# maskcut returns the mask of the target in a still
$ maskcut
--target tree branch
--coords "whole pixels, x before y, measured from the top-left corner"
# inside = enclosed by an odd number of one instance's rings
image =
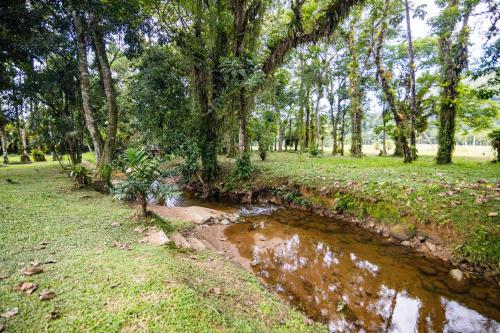
[[[312,31],[305,33],[299,29],[294,29],[293,32],[279,41],[271,48],[270,53],[263,63],[262,67],[262,71],[267,75],[271,74],[282,62],[287,53],[292,49],[300,45],[310,42],[314,42],[332,34],[341,22],[349,13],[353,7],[364,2],[364,0],[337,0],[326,7],[323,14],[317,20]],[[302,23],[302,19],[300,15],[300,11],[294,10],[294,19],[300,28]]]

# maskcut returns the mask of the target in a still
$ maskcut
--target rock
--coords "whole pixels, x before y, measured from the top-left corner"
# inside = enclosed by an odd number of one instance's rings
[[[422,273],[428,275],[436,275],[437,273],[437,272],[433,267],[429,265],[423,264],[418,266],[418,270]]]
[[[443,290],[443,291],[447,289],[447,286],[442,282],[438,280],[439,281],[434,281],[433,284],[435,288],[439,290]]]
[[[425,244],[425,245],[431,253],[435,252],[437,249],[437,248],[433,243],[428,240],[426,240],[424,244]]]
[[[449,271],[447,279],[447,284],[449,289],[457,293],[463,293],[467,292],[470,288],[470,282],[467,276],[461,270],[457,269],[453,269]]]
[[[469,294],[474,298],[480,300],[484,300],[486,299],[488,295],[486,291],[482,289],[476,287],[472,287],[469,291]]]
[[[421,231],[417,231],[416,234],[417,239],[421,242],[423,242],[427,239],[427,235],[423,232]]]
[[[411,238],[415,235],[415,230],[409,226],[407,225],[399,224],[390,227],[389,231],[392,237],[393,237],[401,241],[405,241],[410,239]]]
[[[436,286],[431,282],[428,280],[423,280],[421,285],[424,290],[435,293],[437,290]]]
[[[142,242],[160,246],[164,245],[170,242],[169,238],[167,236],[163,230],[155,230],[151,232],[148,235],[142,239]]]
[[[222,225],[229,225],[231,223],[228,219],[224,219],[219,223]]]
[[[188,241],[179,233],[175,233],[170,237],[175,244],[178,248],[191,248],[191,247]]]
[[[246,204],[251,204],[252,202],[252,193],[251,191],[246,191],[240,201],[241,203]]]
[[[192,248],[197,251],[201,251],[206,249],[206,247],[201,241],[194,237],[188,237],[188,239],[187,239]]]
[[[408,241],[403,241],[401,244],[402,246],[409,247],[411,246],[411,243]]]
[[[496,293],[491,292],[493,293],[489,293],[487,299],[488,302],[498,308],[500,308],[500,293],[496,292]]]

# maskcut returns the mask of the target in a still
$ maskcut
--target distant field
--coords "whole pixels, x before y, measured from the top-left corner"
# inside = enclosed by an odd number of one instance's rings
[[[476,158],[482,160],[492,160],[494,157],[493,151],[491,146],[469,146],[457,145],[454,152],[454,157],[467,157]],[[435,156],[438,148],[437,144],[419,144],[417,146],[418,154],[421,156]],[[371,145],[363,145],[363,153],[367,155],[378,155],[379,153],[378,144],[373,144]],[[331,152],[333,147],[329,146],[325,146],[324,149],[325,152]],[[345,146],[345,150],[346,154],[349,154],[349,146]],[[393,149],[389,149],[388,153],[392,155]]]

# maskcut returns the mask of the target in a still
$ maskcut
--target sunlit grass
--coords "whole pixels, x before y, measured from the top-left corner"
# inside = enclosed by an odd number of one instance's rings
[[[212,332],[219,331],[242,332],[284,332],[325,331],[320,325],[305,326],[303,315],[281,303],[261,286],[253,276],[211,252],[195,253],[183,253],[171,247],[158,247],[137,242],[143,237],[133,229],[146,222],[135,218],[132,211],[127,205],[112,200],[111,196],[84,189],[76,189],[57,163],[50,161],[23,165],[19,164],[0,168],[0,275],[9,276],[0,280],[0,312],[17,307],[20,313],[8,320],[0,319],[8,332],[112,332],[123,331],[186,332]],[[22,277],[18,271],[33,261],[44,262],[50,259],[57,262],[43,265],[44,272],[30,277]],[[13,287],[21,281],[30,281],[38,284],[38,289],[31,295],[13,291]],[[38,294],[43,288],[55,291],[56,297],[49,301],[39,301]],[[130,245],[129,251],[113,247],[113,240]],[[44,249],[34,249],[42,242],[48,242]],[[48,319],[51,312],[57,313],[58,319]],[[168,225],[169,232],[182,224]],[[212,292],[215,287],[220,288],[220,295]],[[116,221],[120,226],[111,226]],[[261,308],[272,309],[264,312]]]

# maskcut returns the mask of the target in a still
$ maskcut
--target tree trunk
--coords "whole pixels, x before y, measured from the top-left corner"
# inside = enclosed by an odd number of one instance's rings
[[[407,139],[407,133],[406,120],[402,114],[398,111],[396,98],[397,98],[389,80],[390,74],[383,68],[381,60],[381,51],[383,44],[383,38],[387,28],[387,23],[386,18],[389,4],[389,0],[386,0],[383,12],[381,27],[378,33],[374,55],[375,64],[377,69],[377,77],[380,82],[389,107],[393,115],[397,127],[395,131],[396,141],[399,141],[400,147],[402,151],[405,163],[411,162],[413,160],[410,148]]]
[[[92,13],[89,13],[89,23],[93,42],[99,65],[99,70],[103,84],[108,108],[106,137],[99,165],[108,164],[113,160],[116,143],[116,138],[118,123],[118,107],[116,99],[116,95],[114,90],[110,66],[106,52],[106,47],[104,37],[102,32]]]
[[[320,139],[320,109],[320,101],[322,97],[323,93],[321,82],[318,86],[318,94],[316,103],[315,118],[316,126],[315,145],[317,149],[319,147]],[[320,79],[321,81],[321,77],[320,75]]]
[[[348,67],[349,87],[350,106],[351,124],[351,147],[350,152],[353,157],[362,157],[362,133],[361,124],[362,120],[361,97],[359,73],[359,64],[355,47],[354,32],[354,28],[351,24],[351,29],[347,34],[347,38],[350,62]]]
[[[383,123],[382,140],[382,152],[381,150],[382,155],[387,155],[386,140],[386,124],[385,109],[382,116]]]
[[[345,130],[345,113],[342,113],[341,125],[340,136],[340,150],[339,152],[341,156],[344,156],[344,148]]]
[[[467,6],[464,13],[463,25],[454,44],[451,36],[447,34],[440,36],[439,43],[439,56],[442,68],[441,79],[441,87],[442,85],[441,96],[439,122],[440,122],[438,138],[439,145],[436,159],[438,164],[446,164],[451,163],[455,142],[456,103],[458,96],[457,88],[460,81],[460,76],[467,63],[467,46],[469,33],[468,22],[472,7]]]
[[[89,132],[93,146],[97,164],[99,164],[101,157],[103,146],[103,139],[95,123],[94,117],[90,101],[90,86],[87,55],[85,35],[81,18],[74,10],[72,13],[76,34],[77,53],[80,76],[80,84],[82,99],[83,112],[87,129]]]
[[[19,111],[19,105],[14,105],[16,120],[16,128],[18,136],[18,153],[20,157],[20,161],[23,163],[29,162],[30,160],[27,150],[27,146],[25,133],[24,128],[24,121],[22,121],[22,116]]]
[[[409,58],[409,74],[410,78],[409,82],[410,86],[410,94],[411,98],[410,103],[410,144],[411,148],[412,160],[414,160],[417,158],[416,137],[416,119],[417,109],[416,90],[415,67],[413,44],[411,30],[410,14],[409,9],[409,5],[408,0],[405,0],[404,3],[405,7],[405,11],[407,31],[408,50]]]
[[[310,141],[310,132],[311,114],[311,110],[309,96],[310,98],[310,93],[309,88],[306,93],[304,102],[305,102],[306,119],[305,124],[305,129],[304,144],[303,149],[305,150],[309,148]]]
[[[5,133],[4,124],[2,123],[0,123],[0,136],[1,146],[3,154],[3,163],[8,165],[9,161],[7,149],[7,141]]]

